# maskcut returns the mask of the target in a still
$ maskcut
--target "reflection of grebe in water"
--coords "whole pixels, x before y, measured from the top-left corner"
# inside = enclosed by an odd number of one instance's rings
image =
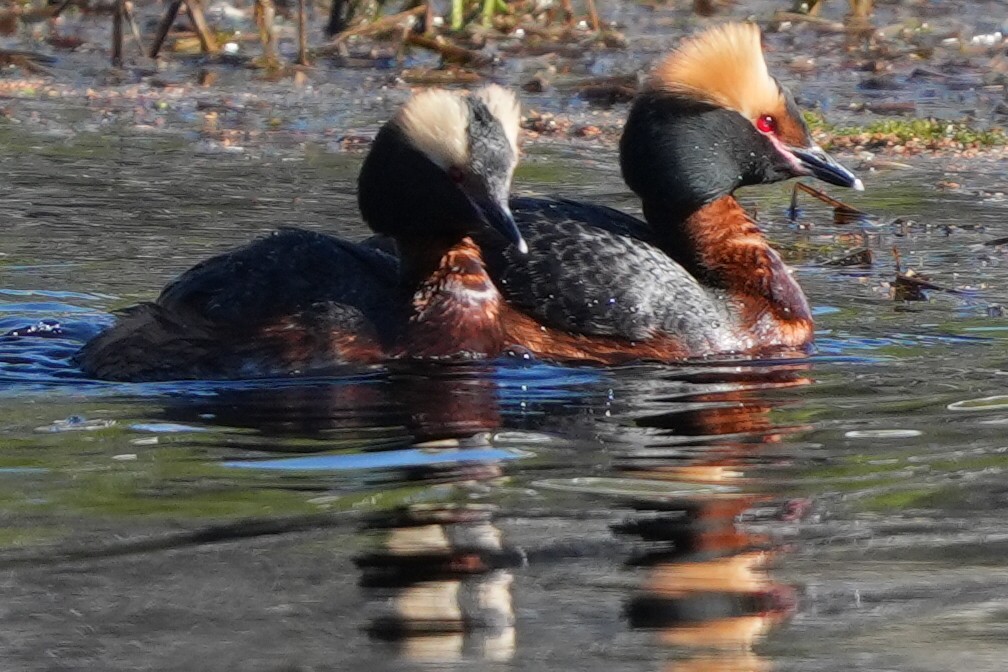
[[[297,436],[337,441],[348,448],[358,446],[379,450],[413,443],[450,438],[467,440],[475,435],[498,430],[503,424],[502,411],[508,410],[509,401],[501,398],[502,386],[495,378],[496,367],[480,363],[467,363],[454,366],[421,366],[414,364],[393,370],[387,374],[335,380],[291,380],[276,384],[225,385],[213,386],[213,394],[183,395],[162,399],[161,417],[168,422],[204,425],[209,417],[218,426],[253,429],[264,435]]]
[[[681,484],[682,492],[665,497],[641,498],[633,503],[637,513],[613,529],[619,533],[639,537],[646,543],[629,565],[645,570],[637,593],[628,601],[627,612],[632,627],[653,630],[659,642],[684,651],[685,660],[678,660],[670,669],[689,672],[714,669],[755,671],[769,669],[770,665],[752,649],[769,630],[792,614],[796,605],[794,588],[774,581],[766,570],[776,554],[769,537],[748,533],[739,521],[744,513],[770,498],[742,490],[759,488],[759,482],[745,479],[745,470],[764,445],[778,443],[783,434],[794,429],[773,426],[769,414],[774,405],[761,396],[759,389],[807,384],[799,366],[793,370],[783,367],[766,373],[752,368],[754,388],[701,394],[685,400],[700,405],[639,420],[642,425],[663,428],[671,448],[663,456],[658,448],[629,451],[617,465],[628,478],[666,483],[674,491]]]
[[[459,659],[464,655],[489,660],[509,660],[515,648],[515,618],[510,590],[513,577],[508,568],[519,566],[525,561],[520,553],[506,547],[493,521],[493,509],[485,506],[415,505],[368,518],[366,529],[374,542],[370,550],[357,556],[355,561],[361,571],[360,585],[369,592],[371,598],[367,629],[374,637],[395,642],[406,657],[415,660],[442,661]]]
[[[474,496],[511,501],[500,517],[488,509],[456,505],[413,506],[368,516],[365,528],[373,543],[356,557],[370,610],[365,614],[366,628],[375,638],[394,641],[397,649],[410,657],[443,660],[465,655],[497,656],[515,646],[537,647],[562,634],[562,617],[581,618],[582,601],[591,599],[579,572],[601,567],[610,574],[598,578],[610,585],[633,540],[636,589],[627,607],[631,626],[656,630],[660,642],[685,648],[694,660],[749,661],[757,637],[790,614],[794,600],[791,589],[772,580],[764,566],[777,551],[769,540],[749,533],[737,520],[755,504],[767,508],[748,467],[766,465],[767,453],[791,429],[775,424],[773,413],[788,398],[787,389],[807,383],[803,366],[779,363],[771,367],[692,367],[681,376],[640,380],[639,373],[612,372],[601,387],[592,381],[598,397],[529,403],[525,428],[564,427],[564,437],[583,436],[585,443],[514,442],[524,452],[541,456],[535,464],[504,459],[470,463],[459,460],[431,466],[402,466],[321,482],[343,496],[347,487],[437,501],[463,502]],[[482,447],[477,439],[432,440],[440,427],[447,437],[467,426],[485,433],[518,422],[512,414],[524,400],[504,392],[486,376],[466,377],[459,372],[401,387],[378,386],[395,408],[402,433],[414,422],[425,427],[427,441],[368,448],[377,455],[407,447],[459,454]],[[635,498],[634,512],[611,537],[607,526],[623,517],[612,501],[592,492],[579,503],[598,524],[581,525],[575,512],[552,509],[543,481],[554,481],[551,462],[574,446],[590,448],[564,457],[560,468],[595,469],[601,460],[611,461],[619,481],[677,494]],[[545,575],[572,591],[553,603],[549,593],[530,598],[552,617],[538,630],[535,616],[516,624],[518,637],[508,644],[515,631],[504,625],[512,577],[517,595],[529,600],[528,586],[540,586]],[[311,403],[305,417],[339,421],[339,401],[347,398],[345,389],[329,409],[325,395],[299,394],[297,403]],[[601,619],[622,628],[617,594]],[[320,425],[319,445],[327,438],[341,435]],[[364,393],[351,397],[380,408],[380,402]],[[510,548],[508,542],[526,548],[529,566],[523,566],[524,554]],[[538,631],[523,635],[522,624]],[[499,520],[507,535],[495,532]],[[226,406],[228,399],[207,400]]]

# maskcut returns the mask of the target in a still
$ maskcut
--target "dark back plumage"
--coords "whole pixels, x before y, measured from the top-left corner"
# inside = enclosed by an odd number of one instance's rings
[[[599,337],[623,339],[629,347],[667,332],[681,334],[691,350],[729,352],[740,346],[725,328],[730,316],[717,292],[705,287],[647,239],[649,231],[645,223],[612,209],[564,200],[537,198],[512,198],[511,207],[529,252],[525,255],[487,244],[484,253],[491,276],[510,304],[549,327]]]
[[[393,323],[401,317],[395,312],[402,309],[402,299],[398,296],[398,256],[374,247],[348,241],[317,232],[285,227],[250,244],[199,263],[166,286],[156,302],[164,308],[182,315],[197,315],[220,324],[242,329],[252,324],[273,320],[290,311],[298,311],[339,297],[356,306],[382,331],[389,331]]]
[[[76,357],[88,374],[103,379],[140,381],[179,378],[259,377],[312,371],[318,374],[355,360],[377,361],[404,319],[408,294],[399,285],[398,258],[380,249],[305,230],[282,229],[238,249],[201,262],[168,285],[155,302],[141,304],[122,312],[116,325],[89,341]]]
[[[725,328],[730,318],[722,296],[702,285],[660,249],[646,240],[650,231],[644,222],[613,209],[565,200],[512,198],[512,211],[530,250],[527,255],[518,255],[514,250],[486,245],[485,252],[488,268],[504,297],[517,308],[549,327],[592,336],[616,337],[632,344],[664,334],[679,334],[693,351],[732,351],[741,346]]]

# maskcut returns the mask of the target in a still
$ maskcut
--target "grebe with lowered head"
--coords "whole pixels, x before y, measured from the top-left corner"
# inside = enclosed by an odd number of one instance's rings
[[[620,163],[625,180],[642,200],[646,223],[610,208],[564,200],[512,198],[512,210],[530,250],[526,256],[486,244],[484,250],[490,273],[512,308],[527,317],[510,339],[543,358],[610,363],[639,359],[669,361],[736,353],[754,355],[807,349],[813,338],[813,319],[804,293],[766,237],[733,197],[736,188],[809,175],[832,184],[862,190],[861,181],[817,147],[791,95],[769,74],[762,54],[759,29],[753,24],[726,24],[683,41],[677,50],[658,65],[643,91],[633,102],[620,144]]]
[[[133,381],[205,378],[234,378],[323,373],[346,364],[370,364],[395,356],[429,357],[476,356],[503,348],[495,323],[499,296],[484,270],[479,248],[469,236],[478,233],[520,252],[526,248],[506,203],[518,155],[519,108],[513,93],[492,85],[468,94],[431,90],[416,94],[378,133],[360,172],[358,199],[363,218],[374,231],[395,239],[399,258],[380,249],[305,230],[285,229],[198,264],[167,286],[155,302],[137,305],[83,347],[76,357],[86,374],[105,379]]]

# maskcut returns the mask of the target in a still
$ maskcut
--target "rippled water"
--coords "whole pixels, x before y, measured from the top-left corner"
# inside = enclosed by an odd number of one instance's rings
[[[348,378],[231,383],[111,384],[85,380],[67,362],[80,343],[111,321],[110,311],[153,297],[167,280],[197,261],[284,223],[363,236],[354,211],[353,182],[359,157],[314,148],[268,154],[203,152],[190,143],[158,138],[81,136],[64,142],[5,129],[0,146],[4,224],[0,229],[0,334],[53,320],[59,331],[0,339],[0,564],[4,569],[0,651],[11,669],[386,669],[425,661],[447,668],[622,670],[901,670],[1003,670],[1008,613],[1007,526],[1005,351],[1008,325],[997,307],[1008,283],[1003,249],[982,243],[1005,234],[1006,204],[993,177],[1004,165],[979,163],[949,178],[936,163],[915,160],[913,169],[865,173],[866,194],[837,193],[873,216],[852,224],[834,223],[829,209],[805,199],[797,224],[787,221],[788,187],[750,191],[745,197],[794,264],[818,315],[818,354],[802,361],[700,366],[635,366],[607,369],[509,363],[369,370]],[[614,154],[559,147],[531,147],[517,178],[518,192],[549,193],[553,184],[624,208],[635,204],[619,185]],[[956,293],[931,291],[927,302],[893,302],[894,246],[907,265]],[[871,268],[823,265],[860,244],[876,252]],[[951,193],[934,187],[943,178],[963,185]]]

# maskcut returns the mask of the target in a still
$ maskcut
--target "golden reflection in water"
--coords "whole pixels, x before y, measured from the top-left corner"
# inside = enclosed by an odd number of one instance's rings
[[[524,564],[522,553],[506,547],[499,529],[493,523],[493,507],[473,505],[413,505],[392,512],[374,515],[366,525],[373,547],[355,559],[361,571],[360,585],[369,592],[371,611],[367,616],[369,633],[374,637],[396,643],[402,656],[410,660],[428,662],[442,662],[473,658],[491,661],[506,661],[512,657],[515,646],[515,617],[512,605],[511,587],[513,578],[510,568]]]
[[[626,478],[683,483],[683,494],[641,498],[632,503],[636,512],[625,522],[614,527],[616,532],[640,537],[644,543],[628,564],[644,569],[638,590],[628,601],[627,612],[631,627],[652,630],[658,643],[675,649],[675,659],[666,669],[678,672],[747,672],[771,669],[771,664],[754,649],[764,636],[795,611],[795,589],[775,581],[767,569],[778,551],[767,536],[750,533],[739,522],[745,512],[770,498],[758,493],[761,483],[746,475],[763,446],[780,442],[784,434],[801,428],[775,426],[770,415],[775,405],[764,394],[770,388],[808,384],[799,366],[753,372],[759,378],[737,389],[694,396],[677,411],[643,419],[641,425],[662,429],[670,450],[631,450],[617,463]]]

